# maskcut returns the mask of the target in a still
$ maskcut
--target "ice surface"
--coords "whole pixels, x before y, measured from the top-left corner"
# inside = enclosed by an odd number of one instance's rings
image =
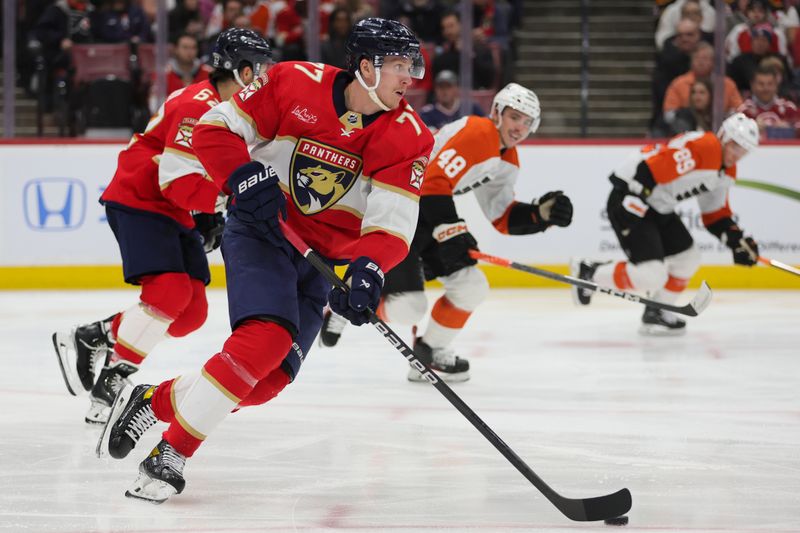
[[[99,460],[92,454],[100,430],[82,423],[89,399],[67,395],[49,338],[53,330],[102,318],[136,301],[135,291],[91,292],[0,292],[0,531],[252,532],[373,531],[411,532],[600,531],[614,526],[569,522],[529,483],[431,386],[406,382],[406,361],[369,326],[347,328],[338,347],[313,349],[297,381],[272,403],[230,415],[186,465],[186,492],[157,507],[122,496],[136,475],[137,465],[161,433],[153,428],[125,461]],[[629,487],[634,498],[626,531],[800,531],[800,292],[717,291],[707,312],[689,322],[685,338],[644,338],[636,335],[641,306],[600,295],[589,308],[573,308],[567,290],[494,290],[457,340],[456,348],[471,361],[473,379],[453,388],[548,484],[567,497],[591,497]],[[190,337],[165,341],[147,359],[135,382],[155,382],[200,367],[228,335],[225,292],[211,291],[209,322]]]

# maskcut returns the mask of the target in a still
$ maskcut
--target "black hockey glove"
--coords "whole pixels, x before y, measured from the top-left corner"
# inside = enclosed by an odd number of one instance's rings
[[[203,247],[206,254],[210,253],[221,245],[225,221],[223,214],[220,212],[210,214],[197,211],[192,213],[195,224],[195,228],[199,233],[203,241]]]
[[[285,196],[279,186],[279,180],[277,175],[271,167],[265,168],[263,164],[257,161],[252,161],[235,169],[228,179],[228,184],[235,199],[231,206],[230,213],[245,224],[255,227],[274,245],[278,247],[285,247],[287,243],[279,225],[279,217],[285,220],[287,216]]]
[[[459,270],[477,263],[469,254],[469,249],[477,249],[477,242],[469,231],[463,219],[450,223],[441,223],[433,229],[433,237],[439,243],[438,250],[439,256],[442,266],[442,275],[449,275]]]
[[[569,198],[560,191],[551,191],[542,196],[537,202],[532,202],[532,214],[535,219],[543,220],[548,225],[555,225],[563,227],[569,226],[571,222],[573,213],[573,207]]]
[[[346,271],[344,277],[345,281],[349,283],[350,287],[349,295],[339,288],[335,287],[330,291],[328,298],[331,310],[336,313],[346,318],[353,324],[357,326],[363,325],[369,321],[368,309],[375,311],[379,303],[384,281],[384,274],[378,265],[369,258],[362,256],[351,262]]]
[[[745,237],[742,230],[735,225],[728,228],[722,235],[722,240],[732,251],[734,263],[739,265],[748,266],[753,266],[757,264],[759,255],[759,251],[756,241],[751,237]]]

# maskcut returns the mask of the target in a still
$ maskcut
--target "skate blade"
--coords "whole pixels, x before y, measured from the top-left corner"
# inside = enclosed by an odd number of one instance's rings
[[[70,335],[62,332],[55,332],[52,336],[52,340],[63,379],[68,390],[71,395],[77,396],[85,391],[82,383],[76,369],[76,360],[77,356],[75,348]]]
[[[664,327],[662,326],[646,324],[642,324],[638,331],[640,335],[654,337],[676,337],[685,335],[686,331],[686,328],[673,329]]]
[[[155,504],[160,504],[164,502],[177,492],[173,486],[163,481],[151,478],[145,474],[140,472],[136,480],[130,488],[125,492],[125,496],[129,498],[142,500]]]
[[[91,425],[102,425],[106,423],[109,417],[110,408],[107,406],[98,402],[93,401],[85,417],[85,423]]]
[[[574,285],[571,285],[570,290],[571,295],[574,306],[585,306],[590,304],[588,303],[584,303],[580,301],[580,288]],[[574,259],[570,261],[570,276],[574,278],[579,279],[580,267],[581,260]]]
[[[110,409],[109,414],[96,448],[96,457],[101,458],[110,457],[109,448],[109,444],[111,429],[119,419],[127,403],[131,396],[133,389],[133,385],[126,385],[117,395]]]
[[[447,383],[458,383],[468,381],[470,377],[469,371],[457,373],[448,373],[434,369],[438,377],[443,381]],[[428,382],[422,374],[413,368],[410,369],[407,377],[408,381],[417,383],[418,382]]]

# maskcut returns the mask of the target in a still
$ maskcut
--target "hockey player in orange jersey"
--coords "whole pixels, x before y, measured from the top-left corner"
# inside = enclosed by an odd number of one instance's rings
[[[409,256],[387,276],[384,297],[377,312],[384,320],[416,325],[424,318],[428,305],[424,290],[424,280],[440,279],[445,288],[445,294],[434,303],[426,332],[415,340],[415,353],[439,373],[443,380],[453,382],[469,380],[469,362],[456,356],[451,343],[488,292],[488,281],[467,252],[478,244],[457,212],[453,196],[473,192],[486,217],[500,233],[515,235],[525,235],[544,231],[551,226],[569,226],[572,216],[572,203],[561,191],[553,191],[530,203],[515,201],[514,186],[520,169],[516,146],[537,129],[540,121],[540,105],[534,92],[512,82],[498,92],[493,101],[490,117],[468,116],[445,126],[435,135],[435,144],[422,186],[419,221]],[[342,331],[343,320],[330,312],[326,317],[320,340],[325,345],[335,345]],[[422,376],[412,368],[407,378],[412,381],[423,381]]]
[[[127,148],[120,153],[116,173],[100,199],[105,206],[108,221],[120,247],[125,282],[142,287],[139,302],[105,320],[75,327],[70,333],[55,333],[52,338],[68,391],[74,395],[90,390],[91,406],[84,420],[88,423],[105,423],[114,397],[160,341],[168,337],[182,337],[199,328],[207,317],[206,286],[211,279],[206,254],[219,246],[224,222],[225,191],[212,181],[194,153],[192,141],[194,127],[204,113],[248,84],[271,63],[271,52],[266,40],[249,30],[230,29],[219,35],[214,52],[214,69],[210,78],[172,93],[151,120],[143,133],[134,135]],[[95,368],[98,363],[103,366],[95,381]]]
[[[665,145],[646,146],[616,169],[610,177],[613,187],[607,202],[608,218],[629,261],[601,263],[586,260],[572,263],[573,276],[625,290],[650,291],[657,301],[674,304],[700,264],[700,255],[689,232],[674,210],[679,202],[692,197],[697,198],[705,227],[731,249],[734,263],[747,266],[755,265],[759,256],[758,247],[753,238],[745,235],[735,222],[728,201],[728,190],[736,178],[738,161],[759,145],[759,131],[756,122],[739,112],[725,119],[716,135],[712,132],[687,132],[674,137]],[[643,313],[640,333],[647,335],[679,335],[685,333],[685,322],[669,312],[649,307]],[[592,294],[589,290],[573,288],[573,296],[578,304],[589,305]]]

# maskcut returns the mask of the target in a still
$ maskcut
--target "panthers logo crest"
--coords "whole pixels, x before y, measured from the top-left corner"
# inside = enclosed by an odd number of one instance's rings
[[[292,159],[291,170],[292,174],[291,185],[291,195],[295,204],[303,214],[312,215],[328,209],[342,198],[352,187],[361,171],[362,161],[358,156],[318,142],[301,138],[297,144]]]

